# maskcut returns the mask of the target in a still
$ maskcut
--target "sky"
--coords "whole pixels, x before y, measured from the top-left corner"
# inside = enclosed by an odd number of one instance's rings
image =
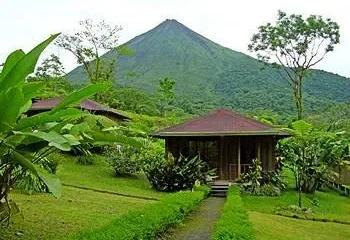
[[[308,15],[313,14],[329,17],[340,25],[341,43],[335,47],[335,51],[327,54],[324,60],[314,67],[336,73],[350,78],[350,62],[348,58],[350,51],[350,3],[344,0],[263,0],[246,0],[242,1],[226,0],[126,0],[59,0],[0,0],[1,4],[0,15],[0,25],[2,32],[0,39],[0,63],[4,62],[8,54],[17,49],[28,51],[50,35],[57,32],[72,33],[79,28],[78,21],[90,18],[96,21],[104,20],[113,25],[119,25],[124,28],[120,33],[120,44],[151,29],[166,19],[175,19],[200,34],[221,45],[253,56],[247,49],[251,36],[257,32],[258,26],[275,20],[279,9],[288,13]],[[73,57],[51,45],[44,54],[44,57],[53,52],[59,55],[67,72],[77,65]]]

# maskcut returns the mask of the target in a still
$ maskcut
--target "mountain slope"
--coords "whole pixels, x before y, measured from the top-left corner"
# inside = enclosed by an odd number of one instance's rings
[[[261,70],[261,63],[248,55],[223,47],[196,33],[175,20],[166,20],[150,31],[138,36],[126,43],[132,49],[136,51],[133,56],[120,58],[116,69],[118,84],[136,87],[145,91],[154,92],[158,87],[158,78],[170,77],[176,80],[176,93],[188,96],[194,103],[199,101],[215,105],[228,106],[240,111],[246,111],[272,109],[280,113],[294,113],[294,108],[291,91],[287,83],[275,69]],[[325,110],[329,104],[337,102],[350,101],[350,79],[335,74],[313,69],[311,78],[306,80],[304,85],[305,107],[308,113]],[[80,66],[67,75],[74,83],[86,79]],[[110,51],[103,56],[107,58],[116,58],[116,52]],[[127,74],[131,72],[135,74]]]

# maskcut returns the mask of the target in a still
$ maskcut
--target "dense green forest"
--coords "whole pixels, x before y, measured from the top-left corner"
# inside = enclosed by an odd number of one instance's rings
[[[259,61],[247,55],[221,46],[196,33],[175,20],[166,20],[155,28],[125,43],[134,52],[131,56],[119,57],[115,50],[107,52],[103,57],[107,59],[118,59],[115,69],[115,85],[119,87],[133,87],[140,90],[138,96],[154,93],[158,87],[159,78],[172,77],[176,82],[175,89],[177,97],[176,105],[191,114],[219,106],[231,108],[241,112],[254,113],[262,111],[271,110],[283,116],[294,115],[295,109],[292,99],[292,93],[286,81],[282,79],[279,70],[263,66]],[[305,106],[305,112],[309,115],[327,110],[332,104],[350,101],[350,79],[331,73],[320,70],[312,70],[311,75],[305,82],[304,86]],[[82,84],[87,79],[82,67],[78,67],[68,74],[67,78],[74,84]],[[120,102],[124,100],[117,97]],[[137,91],[128,89],[127,91]]]

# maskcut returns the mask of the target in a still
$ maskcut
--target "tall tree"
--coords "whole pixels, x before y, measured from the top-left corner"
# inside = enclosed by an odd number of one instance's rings
[[[175,81],[175,80],[169,78],[159,79],[159,88],[157,92],[157,93],[159,100],[159,108],[162,115],[166,117],[167,110],[169,109],[169,105],[171,104],[175,97],[175,94],[173,88],[176,82]]]
[[[40,82],[43,86],[37,93],[36,97],[42,99],[68,95],[73,89],[70,84],[64,76],[65,73],[64,68],[60,59],[57,55],[53,54],[43,60],[40,65],[36,68],[35,72],[35,76],[27,78],[27,82]]]
[[[308,70],[324,59],[326,54],[334,50],[334,46],[339,43],[340,36],[339,31],[339,25],[329,18],[325,19],[322,16],[312,15],[304,19],[302,15],[293,14],[289,15],[279,10],[277,20],[274,24],[268,23],[259,27],[258,33],[254,34],[248,47],[249,50],[256,53],[258,58],[266,63],[272,63],[272,66],[283,69],[280,73],[286,78],[293,91],[294,99],[297,110],[297,118],[302,120],[303,114],[303,109],[302,86],[304,80],[309,74]]]
[[[78,63],[82,65],[87,74],[90,83],[105,82],[111,82],[112,80],[114,66],[116,59],[111,59],[109,60],[101,58],[102,54],[110,50],[125,51],[125,48],[117,48],[118,45],[119,33],[122,29],[119,25],[112,26],[103,21],[96,23],[91,19],[87,19],[79,22],[82,29],[71,35],[69,34],[64,34],[59,37],[55,44],[60,47],[72,53],[76,59]]]
[[[60,59],[57,55],[53,54],[52,53],[49,57],[45,58],[42,62],[37,68],[35,72],[36,77],[41,78],[57,78],[62,76],[66,73],[65,72],[64,68]]]

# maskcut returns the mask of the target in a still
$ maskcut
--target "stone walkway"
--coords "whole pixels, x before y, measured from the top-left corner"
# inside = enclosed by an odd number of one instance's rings
[[[226,198],[209,197],[201,202],[198,208],[196,209],[188,216],[183,224],[177,228],[172,230],[170,234],[161,239],[182,240],[209,240],[214,229],[216,222],[219,218]]]

